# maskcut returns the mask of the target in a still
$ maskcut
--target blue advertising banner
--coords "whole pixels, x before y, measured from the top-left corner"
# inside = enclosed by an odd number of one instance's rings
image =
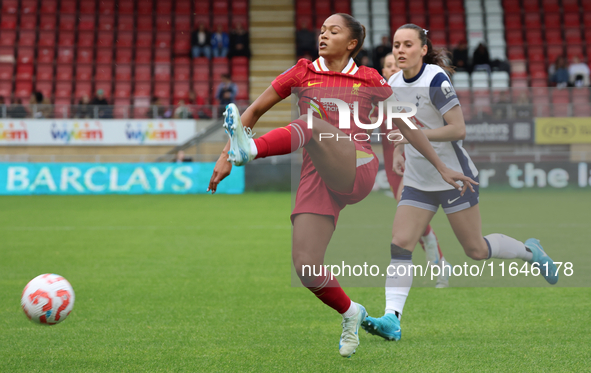
[[[0,163],[0,195],[63,194],[73,195],[94,194],[187,194],[206,193],[215,163],[210,163]],[[234,194],[244,193],[244,167],[234,167],[231,174],[218,185],[217,193]]]

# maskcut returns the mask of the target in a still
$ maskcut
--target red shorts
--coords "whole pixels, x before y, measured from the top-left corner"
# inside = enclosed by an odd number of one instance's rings
[[[364,199],[371,191],[374,185],[379,166],[379,161],[377,157],[370,147],[355,142],[357,159],[357,164],[356,173],[353,190],[349,193],[343,193],[335,191],[329,188],[315,170],[306,174],[301,176],[296,196],[295,206],[291,216],[292,224],[296,215],[304,213],[332,216],[336,227],[337,222],[340,211],[347,205],[357,203]]]

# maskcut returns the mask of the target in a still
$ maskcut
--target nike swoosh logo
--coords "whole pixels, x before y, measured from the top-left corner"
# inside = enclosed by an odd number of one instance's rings
[[[308,86],[313,86],[318,84],[322,84],[324,82],[319,82],[311,83],[313,82],[308,82]]]
[[[450,200],[448,199],[447,203],[450,204],[451,204],[457,200],[461,198],[461,196],[460,196],[452,200]]]

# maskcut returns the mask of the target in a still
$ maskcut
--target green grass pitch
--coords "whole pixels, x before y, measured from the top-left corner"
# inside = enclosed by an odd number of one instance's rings
[[[497,287],[413,288],[402,319],[402,341],[388,342],[360,332],[361,346],[350,360],[338,356],[341,317],[316,299],[307,289],[291,286],[290,225],[290,195],[286,193],[237,195],[159,196],[63,196],[0,197],[0,372],[143,372],[332,371],[336,372],[451,371],[591,371],[591,289],[587,287]],[[485,191],[480,195],[485,234],[497,230],[524,238],[531,235],[545,236],[548,252],[565,245],[580,254],[575,270],[589,270],[589,191]],[[62,324],[49,327],[30,323],[20,308],[20,294],[31,278],[50,271],[68,278],[77,294],[73,312]],[[353,299],[365,305],[372,316],[383,312],[383,287],[345,289]],[[432,222],[447,256],[465,259],[441,211]],[[388,240],[391,220],[384,225],[384,236]],[[329,255],[339,257],[333,246]]]

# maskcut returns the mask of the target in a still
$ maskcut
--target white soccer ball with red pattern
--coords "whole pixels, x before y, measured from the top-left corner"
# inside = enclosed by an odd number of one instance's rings
[[[24,289],[22,294],[21,303],[23,310],[29,319],[37,323],[49,325],[53,325],[62,322],[69,315],[73,308],[75,297],[73,289],[69,282],[64,278],[56,274],[44,274],[38,276],[29,282]]]

